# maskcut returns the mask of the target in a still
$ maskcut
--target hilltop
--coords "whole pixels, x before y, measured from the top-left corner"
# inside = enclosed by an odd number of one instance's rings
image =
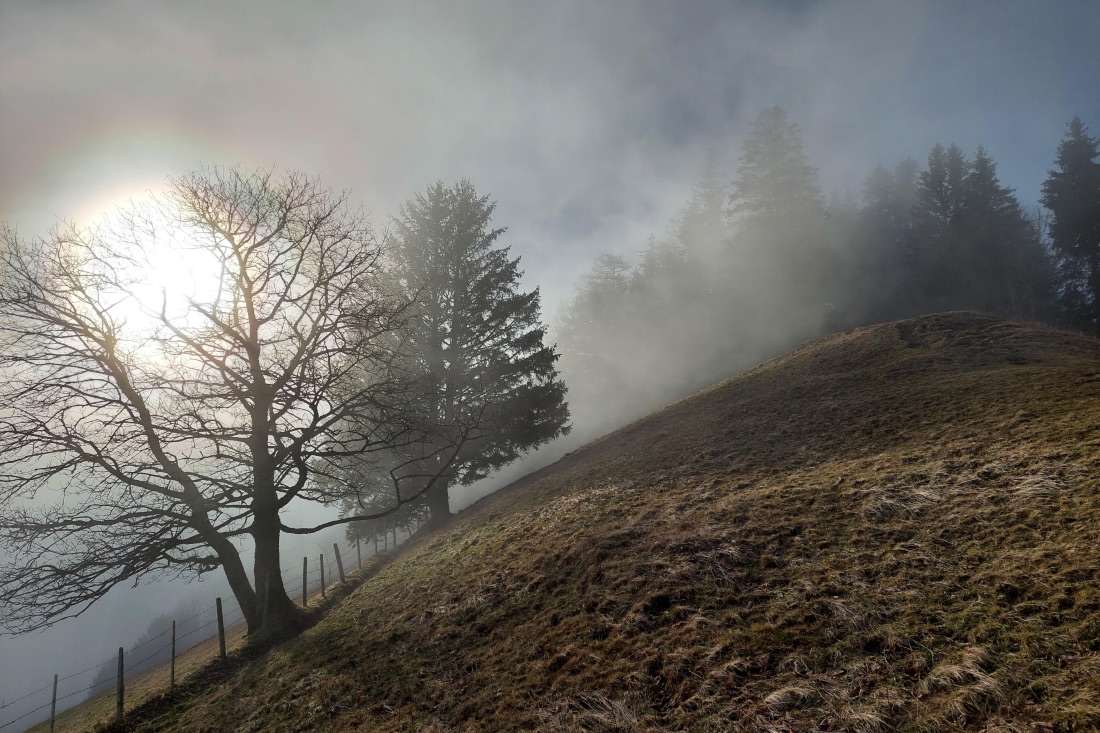
[[[1076,730],[1100,727],[1100,344],[1085,336],[970,314],[948,313],[862,329],[817,340],[614,432],[477,504],[442,531],[417,539],[304,635],[243,666],[225,683],[130,723],[139,730],[603,731],[838,730]]]

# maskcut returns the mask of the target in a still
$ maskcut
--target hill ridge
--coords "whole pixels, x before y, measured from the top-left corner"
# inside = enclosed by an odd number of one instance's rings
[[[947,313],[874,326],[818,339],[598,439],[476,504],[443,532],[419,538],[314,629],[246,667],[224,685],[134,726],[139,730],[804,730],[1088,730],[1100,726],[1100,401],[1100,342],[1080,335],[968,313]]]

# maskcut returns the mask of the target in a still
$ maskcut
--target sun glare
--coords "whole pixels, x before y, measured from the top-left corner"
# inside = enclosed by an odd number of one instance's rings
[[[130,282],[128,296],[121,304],[128,329],[147,330],[161,324],[162,319],[185,328],[199,326],[205,320],[200,311],[217,300],[221,280],[218,266],[209,252],[182,244],[176,241],[158,239],[147,244],[133,259],[136,270],[127,274]]]
[[[124,336],[141,343],[156,329],[168,322],[175,326],[190,329],[204,325],[206,318],[203,314],[220,296],[222,281],[221,264],[210,250],[199,245],[158,210],[151,196],[147,193],[127,199],[99,217],[110,243],[106,246],[119,256],[115,261],[117,288],[110,299],[113,303],[110,309]]]

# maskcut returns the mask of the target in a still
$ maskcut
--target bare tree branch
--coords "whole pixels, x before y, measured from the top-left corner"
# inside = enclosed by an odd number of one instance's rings
[[[42,239],[26,240],[0,229],[0,538],[9,559],[0,569],[0,587],[5,623],[13,631],[29,630],[79,613],[118,583],[153,575],[195,574],[222,566],[252,632],[279,634],[295,628],[299,614],[281,584],[278,535],[317,531],[331,524],[289,529],[279,514],[294,499],[329,502],[356,490],[333,480],[349,458],[412,445],[450,446],[410,421],[420,396],[394,353],[410,313],[408,297],[385,290],[386,243],[345,200],[298,173],[212,169],[171,179],[166,193],[151,205],[135,207],[95,230],[62,225]],[[145,265],[166,251],[209,280],[180,297],[164,286],[150,295]],[[247,572],[235,539],[250,538],[255,565]],[[394,483],[424,480],[420,462]]]

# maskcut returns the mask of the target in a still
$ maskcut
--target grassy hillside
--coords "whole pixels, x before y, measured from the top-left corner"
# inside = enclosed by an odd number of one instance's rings
[[[837,335],[811,343],[613,433],[480,503],[443,532],[418,540],[303,636],[242,667],[229,681],[143,720],[140,730],[602,731],[849,730],[1084,730],[1100,727],[1100,341],[969,314],[944,314]]]

